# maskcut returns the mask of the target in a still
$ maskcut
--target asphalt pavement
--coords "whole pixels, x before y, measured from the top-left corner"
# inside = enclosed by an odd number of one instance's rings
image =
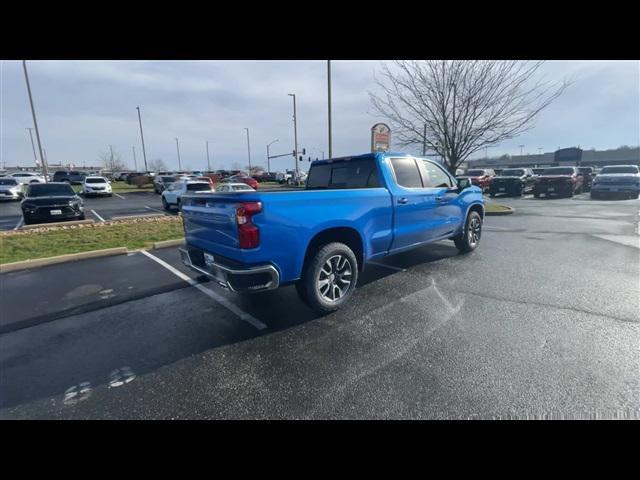
[[[640,285],[639,200],[591,201],[586,194],[569,199],[494,199],[517,208],[514,216],[487,217],[479,249],[461,256],[449,240],[367,265],[351,303],[339,311],[321,318],[298,300],[293,286],[256,295],[235,295],[201,279],[181,265],[176,248],[90,260],[1,275],[0,418],[98,418],[102,419],[351,418],[447,419],[456,418],[640,418],[640,304],[638,294]]]

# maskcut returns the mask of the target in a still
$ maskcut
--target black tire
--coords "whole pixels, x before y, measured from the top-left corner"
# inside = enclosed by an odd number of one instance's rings
[[[322,314],[327,314],[337,310],[347,302],[353,293],[358,279],[358,264],[354,253],[347,245],[337,242],[332,242],[319,249],[305,264],[302,276],[296,287],[301,300],[314,310]],[[328,288],[323,292],[324,285],[320,285],[326,279]],[[340,285],[344,287],[344,291],[340,290]],[[320,279],[324,273],[325,279]],[[327,275],[327,271],[332,272]],[[333,296],[333,301],[329,296]]]
[[[86,218],[85,214],[83,214],[79,216],[78,219],[79,220],[85,220]]]
[[[514,192],[514,196],[519,197],[523,196],[524,192],[524,187],[522,184],[520,187],[516,187],[516,189]]]
[[[164,210],[166,211],[170,211],[170,207],[168,203],[166,201],[164,197],[162,197],[162,205]]]
[[[533,195],[534,195],[535,198],[540,198],[540,194],[534,191]]]
[[[453,238],[455,245],[461,253],[467,253],[473,251],[478,245],[481,237],[482,229],[482,218],[477,211],[470,211],[467,217],[464,228],[461,234]]]
[[[176,208],[178,212],[181,212],[181,201],[182,200],[178,199],[176,204]]]
[[[636,192],[636,193],[631,195],[632,200],[633,199],[637,199],[640,198],[640,192]]]
[[[111,197],[114,195],[111,193],[109,193],[108,196]]]
[[[23,215],[23,225],[28,225],[32,223],[30,219],[27,217]]]
[[[489,194],[491,198],[494,198],[496,194],[494,192],[490,192]]]

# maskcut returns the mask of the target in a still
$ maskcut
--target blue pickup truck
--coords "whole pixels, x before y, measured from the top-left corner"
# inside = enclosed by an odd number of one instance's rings
[[[318,312],[327,313],[338,309],[349,299],[366,262],[445,239],[451,239],[462,253],[476,248],[479,243],[484,215],[484,203],[481,190],[467,179],[458,180],[434,161],[405,154],[384,152],[316,161],[311,164],[305,189],[225,193],[197,192],[182,197],[182,209],[186,243],[180,254],[186,265],[232,291],[254,292],[273,289],[295,283],[300,298]]]

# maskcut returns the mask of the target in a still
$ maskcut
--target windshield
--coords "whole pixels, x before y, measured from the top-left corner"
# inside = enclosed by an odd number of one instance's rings
[[[542,175],[571,175],[575,173],[573,169],[574,168],[567,168],[558,167],[554,168],[550,168],[546,169],[542,172]]]
[[[502,171],[500,175],[503,176],[523,176],[526,172],[522,169],[506,169]]]
[[[175,177],[166,176],[162,176],[164,177],[161,177],[162,182],[167,183],[172,183],[176,181]]]
[[[13,179],[0,178],[0,185],[17,185],[17,181]]]
[[[101,177],[96,177],[92,178],[86,178],[85,181],[87,183],[94,183],[92,184],[99,183],[107,183],[107,180]]]
[[[616,166],[614,167],[606,167],[602,168],[600,174],[639,174],[639,169],[635,166]]]
[[[483,170],[469,170],[464,174],[467,176],[483,176],[485,173],[485,171]]]
[[[72,188],[72,187],[66,184],[59,184],[52,183],[48,184],[42,184],[30,185],[28,189],[27,196],[30,197],[57,196],[71,196],[75,195],[75,193]]]

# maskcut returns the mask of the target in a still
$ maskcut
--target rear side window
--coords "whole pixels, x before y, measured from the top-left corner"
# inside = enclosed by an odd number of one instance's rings
[[[330,163],[314,165],[311,169],[307,181],[307,189],[347,189],[376,188],[380,186],[378,176],[376,164],[374,158],[338,161]]]
[[[415,159],[411,158],[392,158],[391,161],[398,185],[408,188],[422,188],[423,186],[418,166]]]

